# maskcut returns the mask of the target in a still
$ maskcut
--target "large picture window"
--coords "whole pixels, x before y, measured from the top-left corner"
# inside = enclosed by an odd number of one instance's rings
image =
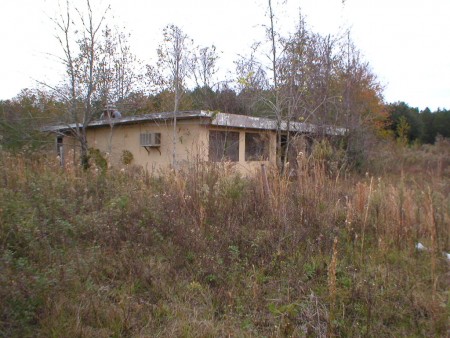
[[[261,133],[245,133],[245,161],[265,161],[269,160],[269,135]]]
[[[219,131],[209,131],[209,160],[214,162],[227,161],[239,161],[239,132]]]

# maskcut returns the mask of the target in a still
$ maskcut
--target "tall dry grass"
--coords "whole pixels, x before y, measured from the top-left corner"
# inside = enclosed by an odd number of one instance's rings
[[[448,163],[442,160],[437,168],[430,168],[426,158],[416,158],[412,172],[406,165],[391,172],[375,169],[363,176],[347,171],[336,171],[324,157],[300,155],[294,178],[268,171],[266,187],[259,173],[253,177],[241,177],[230,164],[206,164],[195,160],[180,170],[153,177],[138,168],[130,167],[123,171],[101,171],[94,167],[85,172],[75,167],[60,168],[56,160],[41,156],[31,158],[2,152],[0,166],[0,336],[78,336],[87,337],[134,336],[337,336],[445,336],[448,332],[448,263],[440,252],[449,250],[449,218]],[[418,241],[427,247],[428,251],[416,251]],[[428,156],[435,158],[434,149],[428,149]],[[403,163],[411,160],[405,152]]]

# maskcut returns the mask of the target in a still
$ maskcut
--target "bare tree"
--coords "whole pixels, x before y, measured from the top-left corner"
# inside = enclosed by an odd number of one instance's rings
[[[216,47],[213,45],[209,47],[197,47],[191,58],[191,72],[194,78],[196,86],[202,88],[206,87],[211,89],[214,85],[214,77],[218,70],[217,66],[217,62],[219,58],[218,53],[217,55]]]
[[[342,38],[339,55],[340,56],[337,74],[339,81],[339,90],[342,98],[339,111],[340,113],[338,122],[349,130],[349,137],[347,151],[348,156],[353,160],[360,162],[366,157],[374,142],[373,135],[377,122],[384,119],[384,111],[382,103],[382,89],[383,89],[368,63],[363,60],[360,53],[353,43],[350,38],[350,32],[346,32],[348,33]]]
[[[65,67],[66,75],[63,85],[58,87],[51,87],[58,96],[66,105],[67,112],[65,122],[70,126],[75,125],[70,131],[80,145],[80,155],[81,163],[84,168],[88,168],[88,144],[86,136],[86,129],[90,122],[108,105],[113,105],[123,100],[133,89],[139,78],[135,71],[136,59],[130,50],[126,35],[116,29],[111,29],[107,26],[106,21],[110,6],[106,7],[98,16],[91,5],[91,0],[85,0],[85,6],[81,8],[74,8],[70,7],[70,1],[66,0],[65,7],[61,10],[61,14],[53,20],[57,31],[57,39],[62,50],[60,60]]]
[[[380,106],[380,89],[369,67],[360,60],[359,53],[347,45],[343,36],[321,35],[308,30],[301,15],[296,29],[293,34],[283,37],[277,34],[274,1],[267,0],[269,24],[266,28],[266,43],[255,44],[249,57],[241,58],[236,62],[237,68],[239,96],[246,95],[251,92],[259,104],[252,104],[253,108],[258,107],[261,113],[261,103],[265,111],[277,120],[277,164],[283,172],[287,162],[292,132],[290,131],[291,121],[311,122],[318,125],[337,124],[341,126],[361,126],[361,121],[367,121],[366,112],[371,116]],[[287,126],[281,132],[281,124]],[[261,49],[267,52],[261,55]],[[347,48],[341,48],[344,44]]]
[[[69,122],[75,124],[75,128],[71,129],[73,134],[80,144],[81,162],[83,168],[88,168],[88,145],[86,135],[86,129],[88,125],[94,117],[93,102],[94,95],[97,89],[98,78],[96,75],[96,70],[98,59],[99,45],[98,38],[109,7],[107,7],[99,19],[94,18],[94,13],[91,6],[90,0],[86,0],[86,6],[85,13],[79,9],[75,9],[76,16],[74,16],[68,0],[67,0],[65,11],[57,18],[54,21],[58,30],[57,38],[63,51],[62,62],[66,68],[66,72],[67,76],[65,86],[61,89],[57,89],[57,93],[61,96],[67,104],[67,109]],[[76,20],[80,23],[75,25]]]
[[[281,160],[283,156],[282,154],[283,150],[281,146],[281,125],[283,118],[282,114],[282,110],[280,98],[280,91],[278,79],[279,78],[278,71],[278,62],[277,45],[275,28],[274,24],[274,20],[275,16],[274,11],[271,0],[268,0],[269,17],[270,21],[270,25],[268,29],[268,33],[270,41],[271,48],[270,59],[271,63],[272,79],[272,90],[274,94],[273,100],[267,101],[270,105],[276,118],[277,124],[277,163],[279,167],[283,167],[282,166]]]
[[[128,36],[116,27],[112,29],[107,26],[102,31],[101,40],[99,44],[99,61],[97,65],[97,73],[98,81],[97,96],[96,100],[100,102],[104,106],[112,104],[121,104],[125,99],[129,95],[138,88],[141,77],[136,71],[140,63],[132,52],[128,42]]]
[[[251,51],[249,55],[240,55],[237,61],[235,61],[237,81],[236,87],[240,97],[245,101],[247,101],[247,105],[252,110],[262,101],[263,93],[270,91],[269,85],[269,81],[265,65],[259,60],[258,55],[261,47],[261,43],[256,43],[251,46]],[[271,115],[271,109],[268,112],[264,111],[265,115]],[[249,111],[250,116],[255,113],[254,111]],[[267,110],[266,105],[263,109]]]
[[[268,12],[269,24],[266,28],[266,35],[269,48],[266,44],[260,43],[253,44],[249,57],[241,57],[236,63],[236,70],[238,78],[238,88],[241,97],[246,95],[252,102],[252,109],[260,105],[264,106],[265,114],[276,119],[277,132],[277,150],[276,161],[279,168],[283,168],[283,158],[285,149],[281,147],[282,141],[282,134],[281,127],[283,122],[286,118],[286,111],[283,106],[287,103],[282,95],[282,86],[280,82],[281,71],[280,64],[284,51],[284,47],[275,27],[276,19],[272,0],[268,0],[267,4],[268,8]],[[265,48],[266,52],[265,59],[261,60],[260,55],[260,50]]]
[[[193,92],[194,99],[198,105],[200,105],[202,109],[213,109],[214,103],[214,96],[213,87],[219,87],[219,81],[215,78],[218,71],[217,63],[219,56],[214,45],[208,47],[201,47],[199,46],[195,48],[192,54],[190,66],[190,72],[195,82],[196,87]]]
[[[174,95],[173,122],[173,142],[172,165],[175,170],[177,169],[176,155],[177,137],[177,115],[182,96],[185,89],[190,69],[190,57],[192,41],[180,28],[173,24],[165,27],[163,31],[163,40],[157,51],[158,55],[158,59],[156,72],[156,76],[163,88],[173,91]]]

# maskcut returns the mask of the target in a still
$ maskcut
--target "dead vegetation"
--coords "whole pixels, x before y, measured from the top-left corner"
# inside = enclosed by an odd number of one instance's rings
[[[203,164],[195,162],[177,173],[170,172],[158,178],[149,176],[134,167],[121,172],[94,170],[86,172],[70,166],[63,171],[54,161],[42,156],[30,157],[1,153],[0,174],[0,335],[9,337],[42,336],[118,337],[179,336],[185,337],[256,336],[448,336],[449,286],[448,262],[441,253],[450,250],[449,207],[449,145],[443,141],[418,149],[380,150],[380,157],[365,175],[330,170],[335,167],[327,158],[299,156],[295,180],[268,172],[266,188],[260,175],[243,179],[225,164]],[[420,241],[428,250],[415,250]]]

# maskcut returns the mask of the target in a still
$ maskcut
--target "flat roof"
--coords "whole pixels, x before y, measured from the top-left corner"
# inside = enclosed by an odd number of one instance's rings
[[[277,130],[277,121],[269,118],[223,113],[199,110],[197,111],[181,111],[176,113],[177,120],[196,119],[203,120],[203,124],[220,127],[247,129],[268,130]],[[172,120],[174,116],[174,112],[162,112],[160,113],[154,113],[116,118],[107,118],[93,121],[88,124],[87,128],[92,128],[105,126],[118,125],[136,124],[144,122],[150,122],[167,121]],[[327,126],[318,126],[308,123],[293,121],[282,121],[279,129],[283,131],[288,131],[303,133],[317,133],[321,132],[330,135],[344,135],[348,129],[344,128]],[[63,133],[76,128],[76,123],[53,125],[41,128],[41,131],[48,132],[58,132]]]

